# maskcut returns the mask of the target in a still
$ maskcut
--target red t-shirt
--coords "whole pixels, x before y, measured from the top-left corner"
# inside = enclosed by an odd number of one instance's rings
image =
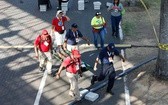
[[[39,50],[43,52],[48,52],[50,50],[52,42],[50,34],[47,39],[48,40],[43,40],[41,39],[41,35],[39,35],[36,39],[34,43],[37,47],[38,45]]]
[[[79,60],[75,62],[72,61],[70,57],[66,57],[68,58],[65,58],[63,62],[62,62],[64,67],[66,67],[66,69],[68,72],[76,74],[78,72],[79,68],[80,60]]]
[[[67,21],[67,18],[64,16],[63,15],[61,19],[58,19],[58,17],[56,17],[52,20],[52,24],[55,28],[55,31],[60,32],[63,30],[65,30],[65,21]]]

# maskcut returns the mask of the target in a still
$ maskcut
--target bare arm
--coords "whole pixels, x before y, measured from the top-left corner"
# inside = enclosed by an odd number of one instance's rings
[[[90,44],[90,42],[88,38],[84,36],[81,38],[86,41],[89,46]]]
[[[62,63],[57,73],[56,74],[56,79],[59,79],[60,78],[61,70],[62,72],[64,65],[63,67],[63,63]]]
[[[34,43],[34,49],[36,58],[40,57],[39,56],[38,52],[38,48]]]
[[[69,17],[65,15],[65,16],[67,19],[67,21],[70,21],[70,18]]]
[[[96,71],[97,70],[97,66],[99,62],[99,58],[97,56],[94,66],[94,70]]]
[[[120,53],[119,56],[123,61],[124,63],[125,61],[125,59]]]

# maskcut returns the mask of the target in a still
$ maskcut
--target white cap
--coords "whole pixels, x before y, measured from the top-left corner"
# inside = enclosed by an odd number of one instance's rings
[[[56,14],[57,17],[58,15],[59,14],[64,12],[62,10],[58,10]]]

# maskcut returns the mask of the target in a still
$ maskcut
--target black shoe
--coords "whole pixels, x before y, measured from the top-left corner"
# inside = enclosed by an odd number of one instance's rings
[[[110,90],[111,91],[106,91],[107,94],[114,95],[114,93]]]
[[[41,72],[44,72],[45,70],[45,68],[43,67],[39,67],[39,71]]]
[[[94,74],[91,78],[91,85],[95,85],[94,84],[96,80],[96,76]]]

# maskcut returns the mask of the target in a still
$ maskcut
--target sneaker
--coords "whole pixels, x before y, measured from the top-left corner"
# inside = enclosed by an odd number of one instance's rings
[[[111,91],[106,91],[107,94],[114,95],[114,93],[110,90]]]
[[[69,94],[71,97],[75,97],[75,94],[71,92],[69,92]]]
[[[79,97],[74,99],[76,100],[74,101],[80,101],[82,99]]]
[[[94,85],[96,76],[94,74],[91,78],[91,85]]]

